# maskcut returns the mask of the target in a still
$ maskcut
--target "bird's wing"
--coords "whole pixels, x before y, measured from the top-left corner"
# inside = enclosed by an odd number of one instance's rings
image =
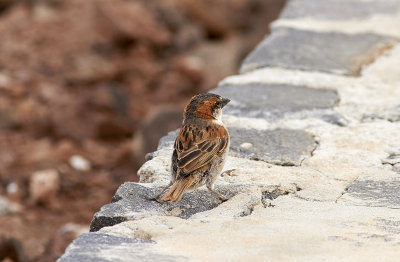
[[[191,125],[184,125],[181,129],[175,143],[175,148],[177,155],[177,166],[182,172],[178,172],[178,176],[187,176],[192,172],[208,164],[222,152],[224,152],[229,142],[229,136],[225,127],[221,126],[209,126],[201,129]]]

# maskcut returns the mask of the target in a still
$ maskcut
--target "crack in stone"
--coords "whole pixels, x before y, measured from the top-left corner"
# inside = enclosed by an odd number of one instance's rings
[[[332,202],[328,200],[321,200],[309,198],[303,197],[296,194],[294,194],[295,197],[302,200],[313,202]]]
[[[346,193],[351,185],[352,184],[357,180],[358,180],[361,175],[361,174],[359,175],[353,180],[349,183],[347,184],[345,188],[341,193],[335,200],[335,203],[337,203],[340,198]]]
[[[335,203],[337,203],[340,198],[348,191],[348,187],[349,187],[351,183],[347,186],[346,187],[341,193],[335,200]]]
[[[269,190],[262,191],[261,200],[261,204],[262,204],[264,208],[269,207],[275,207],[275,205],[271,203],[279,197],[282,196],[290,194],[292,194],[296,195],[296,192],[303,190],[299,186],[294,183],[292,184],[295,186],[295,190],[294,191],[289,189],[282,189],[279,187],[274,188],[271,192],[271,190],[267,191]]]
[[[315,144],[313,149],[311,150],[310,155],[311,157],[315,155],[314,154],[315,150],[319,147],[320,143],[315,137],[314,135],[312,138],[314,140]]]
[[[312,148],[310,152],[310,156],[308,157],[313,157],[314,155],[315,149],[316,151],[319,146],[319,140],[318,142],[316,138],[315,140],[315,136],[312,136],[312,140],[313,139],[315,144],[313,148]],[[307,159],[309,158],[307,157],[303,157],[300,161],[299,167],[300,166],[302,166],[303,162]]]
[[[381,44],[377,45],[372,48],[365,54],[361,56],[352,59],[352,67],[351,71],[354,76],[360,76],[361,74],[362,69],[366,67],[367,66],[372,64],[386,52],[392,49],[395,45],[395,43],[389,43],[385,44]],[[396,40],[396,44],[398,43]]]

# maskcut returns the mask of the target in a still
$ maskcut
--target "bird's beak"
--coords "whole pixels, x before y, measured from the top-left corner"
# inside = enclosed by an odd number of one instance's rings
[[[221,102],[221,108],[222,108],[230,102],[232,100],[225,98],[223,98]]]

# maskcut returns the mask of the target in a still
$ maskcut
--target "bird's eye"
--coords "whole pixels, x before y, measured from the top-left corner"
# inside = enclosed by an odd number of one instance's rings
[[[220,107],[221,105],[221,101],[219,100],[215,102],[215,106]]]

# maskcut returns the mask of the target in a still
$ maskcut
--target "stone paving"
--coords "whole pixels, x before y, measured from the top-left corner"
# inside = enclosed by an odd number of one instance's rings
[[[110,204],[104,206],[93,218],[91,232],[78,237],[69,247],[59,261],[330,261],[398,261],[400,250],[400,0],[291,0],[272,27],[272,32],[244,61],[241,67],[241,74],[224,79],[214,91],[233,100],[226,108],[223,119],[229,129],[232,141],[230,154],[224,169],[235,171],[223,173],[216,183],[216,188],[231,199],[221,204],[215,196],[203,188],[185,194],[181,202],[161,204],[147,199],[169,182],[169,169],[173,141],[176,131],[161,139],[158,150],[148,155],[148,160],[139,171],[140,183],[125,183],[119,188]]]

